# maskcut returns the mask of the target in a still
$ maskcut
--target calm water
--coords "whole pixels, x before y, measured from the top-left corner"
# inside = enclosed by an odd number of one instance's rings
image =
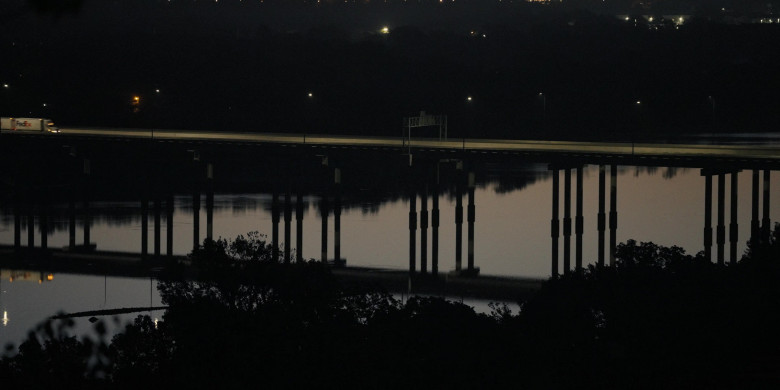
[[[475,264],[482,274],[547,278],[550,274],[551,243],[550,232],[552,185],[551,174],[544,165],[523,167],[528,184],[520,190],[507,190],[499,181],[487,180],[475,190]],[[620,167],[617,179],[618,242],[634,239],[665,245],[679,245],[692,254],[703,249],[705,179],[699,169],[626,167]],[[26,278],[18,275],[10,282],[11,270],[3,270],[3,279],[0,283],[0,308],[5,318],[0,329],[0,343],[18,342],[33,325],[59,311],[72,312],[129,307],[146,307],[161,305],[154,281],[142,279],[56,274],[48,281],[48,274],[30,273]],[[409,268],[409,199],[354,202],[341,213],[341,257],[346,259],[348,265],[400,269]],[[272,229],[271,195],[260,193],[215,195],[213,227],[215,237],[233,238],[251,231],[258,231],[270,237]],[[141,202],[106,202],[94,201],[91,240],[101,250],[139,252],[141,244]],[[597,256],[598,166],[592,165],[584,168],[583,201],[584,218],[583,255],[584,263],[595,263]],[[172,221],[167,221],[163,211],[161,248],[165,252],[167,223],[173,223],[173,253],[183,255],[190,251],[193,240],[193,220],[192,195],[174,196],[175,209]],[[443,272],[455,269],[455,199],[450,193],[440,196],[439,269]],[[316,196],[306,196],[303,226],[303,258],[320,258],[322,225]],[[739,256],[743,253],[750,234],[752,176],[750,170],[739,174],[738,191]],[[68,245],[67,204],[54,205],[53,225],[58,227],[48,238],[48,246],[59,247]],[[5,208],[0,227],[0,244],[13,245],[13,215]],[[774,222],[780,220],[779,194],[772,194],[770,218]],[[730,178],[727,174],[725,190],[725,225],[730,223]],[[328,257],[333,258],[334,217],[331,211],[328,226]],[[205,196],[199,215],[200,239],[204,238],[206,230]],[[713,179],[713,229],[717,222],[717,177]],[[466,265],[466,214],[467,198],[464,194],[463,261]],[[780,187],[780,173],[771,172],[771,188],[777,192]],[[563,214],[564,174],[560,172],[560,218]],[[572,171],[572,218],[575,212],[576,174]],[[291,248],[295,248],[296,223],[293,211]],[[418,270],[420,262],[420,231],[418,227],[416,244]],[[80,329],[88,329],[86,318],[76,321]],[[284,238],[283,217],[279,227],[280,245]],[[26,245],[27,231],[22,226],[22,242]],[[152,219],[150,216],[150,251],[152,246]],[[727,234],[725,253],[728,261],[729,246]],[[82,229],[79,223],[77,237],[80,242]],[[574,240],[572,236],[572,265],[574,261]],[[609,191],[605,210],[609,212]],[[162,313],[151,313],[153,317],[161,317]],[[135,313],[121,318],[132,319]],[[562,236],[559,250],[563,254]],[[422,202],[417,199],[417,212]]]

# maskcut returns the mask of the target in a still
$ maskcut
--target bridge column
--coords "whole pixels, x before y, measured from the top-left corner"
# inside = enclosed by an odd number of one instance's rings
[[[206,239],[210,241],[213,240],[213,220],[214,198],[214,185],[213,181],[214,177],[213,166],[210,162],[206,166],[206,186],[207,190],[206,197],[206,206],[207,210],[206,219]]]
[[[341,226],[340,219],[342,210],[341,197],[341,172],[339,168],[334,168],[334,190],[335,194],[334,220],[334,265],[342,264],[341,252],[340,247],[341,249]]]
[[[91,172],[90,163],[89,159],[83,158],[83,182],[82,186],[83,192],[83,216],[84,220],[83,233],[84,242],[83,244],[85,249],[89,249],[91,239],[90,235],[91,221],[90,209],[89,205],[90,193],[88,178]]]
[[[702,173],[705,177],[705,216],[704,239],[704,247],[705,257],[708,261],[712,261],[712,237],[713,233],[712,226],[712,175],[707,171],[702,169]]]
[[[160,256],[161,250],[161,200],[159,196],[160,195],[156,195],[154,201],[154,230],[153,234],[154,238],[154,257],[156,258]]]
[[[48,238],[47,209],[47,205],[45,200],[42,200],[41,202],[39,218],[39,222],[41,233],[41,249],[46,250],[48,247]]]
[[[432,199],[432,212],[431,216],[432,236],[432,251],[431,272],[434,276],[438,275],[438,263],[439,241],[439,237],[438,232],[440,220],[439,209],[439,184],[438,171],[437,173],[436,184],[434,185]]]
[[[752,202],[751,225],[751,240],[750,238],[751,248],[755,249],[759,244],[760,235],[759,214],[759,170],[755,169],[752,172]]]
[[[616,248],[616,235],[618,218],[617,209],[617,165],[612,164],[610,170],[610,210],[609,217],[610,239],[609,257],[610,261],[610,266],[615,266]]]
[[[303,216],[304,210],[302,197],[300,189],[297,194],[296,207],[296,259],[299,263],[303,261]]]
[[[584,226],[583,214],[583,166],[577,167],[576,190],[576,208],[575,231],[576,235],[575,263],[575,270],[579,272],[582,270],[582,238]]]
[[[725,193],[725,173],[718,173],[718,197],[717,234],[716,238],[717,246],[717,260],[718,264],[724,264],[725,227],[724,225]]]
[[[563,227],[564,243],[563,266],[563,273],[566,274],[571,271],[571,206],[571,169],[566,168],[564,172],[564,212]]]
[[[416,239],[417,220],[416,203],[416,193],[410,189],[409,192],[409,204],[410,202],[409,211],[409,271],[412,275],[416,270]]]
[[[34,249],[35,241],[34,237],[35,233],[34,212],[34,207],[32,202],[28,201],[27,208],[27,214],[28,219],[27,223],[28,243],[27,245],[29,249]]]
[[[166,254],[169,258],[173,256],[173,229],[174,203],[173,205],[174,200],[173,195],[168,195],[166,202]]]
[[[21,215],[22,211],[19,202],[18,195],[14,203],[14,249],[18,252],[21,248]]]
[[[292,212],[291,195],[289,186],[288,186],[285,194],[284,205],[284,259],[285,263],[290,263],[291,259],[291,230]]]
[[[321,230],[321,260],[323,263],[327,262],[328,235],[328,222],[329,208],[327,196],[324,194],[320,202],[320,209],[322,225]]]
[[[272,222],[272,255],[273,261],[279,261],[279,231],[280,213],[278,201],[278,194],[275,188],[272,191],[272,200],[271,204]]]
[[[420,228],[421,232],[420,255],[420,270],[423,274],[427,273],[427,259],[428,247],[427,240],[428,218],[427,202],[428,200],[427,185],[421,194]]]
[[[468,177],[468,210],[467,214],[468,228],[468,247],[467,268],[470,272],[475,270],[474,263],[474,238],[475,216],[475,206],[474,202],[475,190],[475,177],[473,172],[469,172]]]
[[[192,196],[193,212],[193,250],[199,249],[200,245],[199,229],[200,221],[201,195],[199,189],[196,187],[194,191]]]
[[[455,214],[456,232],[455,271],[461,271],[462,265],[462,230],[463,216],[462,195],[462,191],[460,182],[456,186],[456,205]],[[460,181],[459,177],[458,181]]]
[[[598,266],[603,267],[605,263],[605,232],[606,226],[605,203],[605,165],[599,165],[599,205],[597,226],[598,230]]]
[[[71,194],[69,201],[68,208],[69,227],[68,232],[69,230],[69,242],[68,246],[72,251],[76,246],[76,209],[75,200]]]
[[[148,224],[149,202],[145,193],[141,202],[141,253],[143,258],[146,258],[148,254]]]
[[[552,272],[551,274],[554,279],[559,275],[558,265],[559,255],[559,236],[560,232],[559,221],[559,169],[553,169],[552,180],[552,211],[551,228],[552,248],[551,246],[552,257],[551,261],[552,267]]]
[[[737,260],[738,227],[737,218],[738,178],[738,171],[731,172],[731,195],[730,199],[731,205],[731,210],[729,231],[730,251],[730,263],[735,264]]]
[[[764,170],[763,179],[763,208],[762,231],[762,235],[764,243],[768,243],[770,235],[771,230],[769,212],[770,214],[770,170],[766,169],[768,170]]]

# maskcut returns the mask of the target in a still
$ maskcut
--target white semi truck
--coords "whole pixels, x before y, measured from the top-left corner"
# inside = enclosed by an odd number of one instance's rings
[[[0,120],[0,131],[14,131],[59,133],[59,128],[55,126],[53,122],[49,119],[43,118],[24,118],[2,117]]]

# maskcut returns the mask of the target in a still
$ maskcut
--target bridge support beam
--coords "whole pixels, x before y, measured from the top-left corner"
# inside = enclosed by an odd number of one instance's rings
[[[200,238],[199,234],[200,230],[200,220],[201,198],[200,190],[196,187],[193,193],[192,199],[193,209],[193,245],[192,247],[194,251],[200,247]]]
[[[285,193],[284,204],[284,263],[291,263],[291,232],[292,214],[292,210],[291,195],[289,185]]]
[[[456,188],[456,199],[455,218],[456,228],[455,233],[456,233],[455,268],[456,271],[461,271],[462,267],[462,232],[463,216],[462,193],[462,186],[459,179]]]
[[[551,249],[552,257],[551,261],[552,269],[551,276],[554,278],[558,277],[559,273],[559,267],[558,263],[559,259],[559,237],[560,233],[559,220],[559,169],[553,169],[552,180],[552,208],[551,231],[552,244]]]
[[[420,228],[421,232],[420,236],[421,240],[420,247],[420,272],[424,274],[428,272],[428,261],[427,257],[428,251],[428,244],[427,240],[428,230],[428,200],[427,185],[421,194]]]
[[[168,195],[166,202],[166,253],[167,257],[173,257],[173,232],[174,224],[173,220],[174,214],[174,199],[172,195]]]
[[[141,202],[141,250],[142,258],[146,258],[148,255],[148,222],[149,206],[149,202],[145,194]],[[74,238],[74,247],[75,245],[75,236]]]
[[[341,172],[340,168],[335,168],[334,171],[334,234],[334,265],[342,265],[346,262],[341,258],[341,214],[342,210],[341,187]]]
[[[618,218],[617,209],[617,165],[612,164],[610,170],[610,210],[609,217],[610,239],[609,257],[610,261],[610,266],[614,266],[615,262],[617,241],[616,236]]]
[[[32,203],[28,201],[27,208],[27,223],[28,243],[27,245],[29,249],[33,249],[35,245],[35,234],[34,207]]]
[[[712,175],[704,170],[703,169],[701,174],[705,176],[705,210],[704,217],[705,215],[704,238],[703,237],[705,257],[708,261],[712,261],[712,238],[713,234],[712,225]]]
[[[76,247],[76,209],[75,200],[71,194],[68,206],[69,230],[68,228],[69,234],[68,248],[72,249]]]
[[[751,235],[750,241],[752,248],[756,248],[759,244],[760,234],[759,209],[759,170],[755,169],[752,172],[752,192]]]
[[[41,249],[46,250],[48,247],[48,236],[47,211],[47,206],[46,201],[42,201],[40,207],[39,222],[41,238]]]
[[[725,173],[718,173],[718,203],[717,226],[716,240],[717,246],[717,261],[720,265],[724,264],[725,229],[725,219],[724,215],[725,207]]]
[[[206,186],[207,190],[206,197],[206,207],[207,211],[206,218],[206,239],[210,241],[213,240],[213,220],[214,198],[214,189],[213,180],[214,178],[213,165],[210,163],[206,165]]]
[[[160,256],[161,252],[161,201],[159,197],[160,196],[156,196],[154,202],[154,233],[153,231],[154,239],[154,257],[156,258]]]
[[[440,222],[439,207],[439,186],[438,171],[437,174],[436,183],[433,190],[432,203],[431,225],[432,227],[432,249],[431,253],[432,257],[431,266],[431,272],[434,276],[438,275],[438,264],[439,242],[439,233],[438,231]]]
[[[738,210],[737,204],[738,192],[738,171],[731,172],[731,192],[730,201],[731,207],[729,232],[730,250],[730,264],[736,264],[737,258],[738,228],[737,216]]]
[[[417,223],[416,200],[416,194],[413,190],[409,190],[409,263],[409,271],[412,275],[416,270],[416,235]]]
[[[564,211],[563,228],[564,242],[563,265],[563,273],[568,274],[571,270],[571,230],[572,226],[571,215],[571,169],[567,168],[564,172]]]
[[[299,263],[303,261],[303,216],[304,210],[302,196],[300,190],[297,194],[296,205],[296,259]]]
[[[582,254],[582,238],[584,226],[583,213],[583,167],[579,166],[576,171],[577,175],[576,180],[576,208],[575,231],[576,236],[575,245],[575,270],[578,272],[582,270],[582,261],[583,263]]]
[[[605,233],[606,225],[605,202],[605,165],[599,165],[599,196],[597,230],[598,228],[598,266],[602,268],[605,264]]]
[[[278,193],[274,187],[272,194],[271,210],[272,214],[272,255],[273,261],[279,261],[279,230],[280,214],[278,198]]]
[[[467,263],[467,267],[468,271],[472,272],[475,270],[474,263],[474,239],[475,217],[475,206],[474,202],[475,190],[475,176],[473,172],[469,172],[468,177],[468,205],[467,220],[468,224]]]
[[[321,224],[321,262],[326,263],[327,261],[328,235],[328,224],[329,208],[327,196],[324,194],[320,202]]]
[[[770,215],[770,170],[766,169],[768,170],[764,170],[763,179],[763,206],[762,233],[763,241],[767,244],[769,241],[770,234],[772,227],[771,229],[770,223],[771,223],[769,215]]]

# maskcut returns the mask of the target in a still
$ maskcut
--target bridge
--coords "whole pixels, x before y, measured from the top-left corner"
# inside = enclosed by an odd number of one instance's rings
[[[429,151],[446,152],[467,151],[473,153],[594,156],[651,160],[707,160],[773,163],[780,162],[780,144],[767,145],[757,144],[715,144],[632,142],[588,142],[499,139],[456,139],[444,140],[428,138],[385,137],[342,135],[288,134],[221,132],[155,129],[93,128],[63,128],[59,134],[46,134],[52,137],[107,138],[140,140],[145,139],[160,142],[253,144],[278,144],[283,145],[336,147],[366,149],[378,148],[404,150],[410,153],[417,151]],[[6,132],[2,134],[29,135],[35,133],[13,133]]]

